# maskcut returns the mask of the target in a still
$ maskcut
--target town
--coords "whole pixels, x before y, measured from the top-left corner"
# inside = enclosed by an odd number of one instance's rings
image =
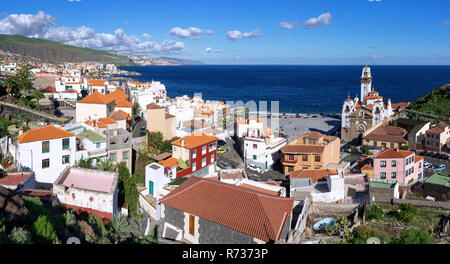
[[[247,106],[235,105],[229,102],[204,100],[200,95],[169,97],[164,83],[158,81],[144,82],[134,79],[136,74],[121,70],[114,64],[82,63],[51,64],[32,61],[22,58],[3,58],[0,64],[0,119],[0,243],[64,243],[74,236],[84,243],[101,244],[135,243],[152,244],[271,244],[393,243],[402,244],[449,243],[450,181],[450,118],[418,112],[410,109],[412,102],[393,102],[374,89],[375,78],[370,66],[361,66],[361,94],[343,101],[340,115],[296,114],[251,111]],[[450,84],[441,88],[449,94]]]

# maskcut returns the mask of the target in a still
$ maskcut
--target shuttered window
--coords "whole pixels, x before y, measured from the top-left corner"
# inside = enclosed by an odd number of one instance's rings
[[[195,235],[195,216],[191,215],[189,217],[189,234],[193,236]]]

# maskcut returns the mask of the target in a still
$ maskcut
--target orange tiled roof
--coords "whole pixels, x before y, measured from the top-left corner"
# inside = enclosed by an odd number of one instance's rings
[[[29,131],[22,134],[17,137],[19,143],[26,143],[40,141],[56,139],[61,138],[73,137],[76,135],[72,133],[56,127],[54,126],[45,126],[47,127],[37,128]]]
[[[160,200],[165,205],[199,217],[266,242],[279,240],[281,236],[287,218],[292,212],[294,199],[270,196],[257,191],[248,189],[233,185],[193,176],[189,178],[176,189]]]
[[[146,106],[147,110],[162,109],[163,109],[162,107],[154,103],[150,103],[152,104],[149,104]]]
[[[116,107],[127,108],[132,108],[134,106],[133,103],[129,102],[130,101],[123,99],[125,100],[116,100]]]
[[[365,170],[372,170],[373,168],[371,165],[367,164],[365,165],[360,169]]]
[[[111,99],[113,99],[117,101],[124,100],[125,100],[129,97],[121,90],[117,90],[113,92],[106,95],[106,98]]]
[[[101,118],[100,117],[99,122],[102,122],[106,124],[116,124],[116,121],[110,118]]]
[[[102,94],[98,92],[95,92],[90,95],[79,101],[76,103],[94,104],[108,104],[114,101],[114,99],[113,98],[109,98]]]
[[[170,168],[174,167],[178,168],[178,159],[174,158],[175,157],[171,157],[165,160],[160,161],[159,164],[165,167],[166,168]]]
[[[317,183],[319,181],[326,181],[328,176],[331,175],[337,175],[338,171],[335,169],[323,169],[317,170],[307,169],[303,169],[305,170],[294,171],[289,174],[290,178],[311,178],[313,184]]]
[[[218,140],[218,138],[214,136],[210,136],[203,133],[196,133],[189,135],[177,140],[171,144],[173,145],[189,149],[204,145]],[[182,145],[181,141],[184,141],[184,145]]]
[[[129,121],[132,119],[131,115],[130,115],[127,113],[121,110],[113,112],[109,118],[116,120],[125,120],[125,119]]]
[[[106,86],[106,84],[104,84],[108,81],[107,80],[103,80],[91,79],[92,80],[88,80],[88,85],[93,86]]]
[[[376,156],[375,155],[374,159],[389,159],[400,158],[404,158],[409,157],[409,156],[414,154],[414,152],[410,151],[400,150],[386,149],[380,153]]]
[[[414,163],[416,163],[424,159],[423,157],[415,156]]]

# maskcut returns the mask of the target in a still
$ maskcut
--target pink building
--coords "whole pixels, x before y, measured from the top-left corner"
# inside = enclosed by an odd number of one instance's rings
[[[408,187],[412,185],[418,181],[423,179],[423,158],[415,156],[415,152],[395,149],[385,149],[376,156],[374,158],[374,172],[373,179],[389,180],[393,180],[398,182],[400,187]]]

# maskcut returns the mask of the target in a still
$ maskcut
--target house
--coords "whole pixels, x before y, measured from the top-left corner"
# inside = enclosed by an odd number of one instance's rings
[[[426,134],[426,131],[430,129],[431,123],[432,122],[422,122],[424,123],[420,123],[413,127],[413,129],[409,131],[407,136],[408,142],[409,149],[424,150]]]
[[[440,123],[432,126],[432,128],[426,131],[425,146],[424,150],[428,151],[440,153],[443,152],[447,152],[447,142],[450,137],[450,124],[449,124],[445,122],[440,122]]]
[[[386,180],[391,180],[399,182],[399,187],[402,188],[411,186],[423,178],[423,158],[416,156],[414,152],[395,149],[385,149],[374,157],[373,174],[373,179]]]
[[[107,87],[109,83],[107,80],[91,79],[92,80],[88,80],[88,87],[89,93],[95,93],[106,94],[107,88]]]
[[[120,110],[113,112],[109,118],[113,120],[117,123],[117,127],[125,130],[130,131],[132,127],[132,116],[129,114],[121,110]]]
[[[115,102],[115,106],[114,111],[121,111],[126,113],[131,116],[133,116],[133,108],[134,104],[128,101],[128,96],[120,89],[118,89],[113,92],[106,95],[105,97],[109,100],[114,100]]]
[[[172,115],[166,113],[166,111],[161,107],[155,104],[148,104],[147,107],[147,129],[149,133],[156,132],[161,132],[165,139],[169,140],[176,137],[176,117]]]
[[[76,102],[76,122],[83,122],[96,119],[109,117],[115,110],[115,99],[111,97],[107,97],[99,92],[95,92],[90,95]]]
[[[443,173],[437,172],[430,177],[426,179],[422,185],[417,188],[414,188],[414,191],[418,191],[428,196],[434,197],[437,200],[442,200],[447,201],[450,196],[450,176]]]
[[[147,191],[146,195],[149,195],[153,197],[158,198],[160,195],[164,187],[168,185],[170,182],[176,178],[176,174],[173,174],[170,168],[168,168],[160,164],[153,163],[146,166],[145,171],[145,186]]]
[[[308,134],[303,135],[291,142],[285,147],[281,148],[282,156],[281,162],[283,166],[283,170],[286,175],[293,171],[305,169],[324,169],[329,163],[338,164],[340,161],[340,141],[339,137],[327,136],[317,132],[313,132]]]
[[[345,185],[344,174],[335,170],[302,170],[302,171],[290,173],[290,197],[299,200],[303,200],[310,195],[313,202],[322,202],[326,203],[341,202],[345,199]]]
[[[34,176],[33,172],[13,172],[11,173],[5,173],[2,177],[0,174],[0,186],[6,188],[6,189],[15,190],[20,186],[31,189],[34,188]]]
[[[399,185],[398,181],[394,180],[371,179],[370,181],[370,185],[369,189],[371,201],[376,202],[386,202],[390,203],[392,199],[400,199]]]
[[[75,134],[54,126],[47,126],[31,130],[21,134],[17,138],[17,144],[15,158],[16,165],[20,171],[33,170],[35,174],[36,187],[40,188],[49,188],[58,176],[66,167],[75,165],[76,157],[76,136]]]
[[[158,233],[164,238],[178,240],[194,244],[255,244],[272,243],[286,240],[291,229],[292,213],[294,203],[293,199],[273,196],[245,188],[220,182],[216,180],[201,178],[193,176],[189,178],[177,188],[161,199],[161,215],[160,226],[162,230]]]
[[[188,175],[204,175],[214,171],[214,166],[217,160],[217,144],[218,138],[201,133],[195,133],[177,140],[172,143],[172,157],[187,163],[187,168],[181,168],[177,173],[177,177],[184,177]]]
[[[377,148],[381,147],[382,148],[399,148],[404,146],[408,146],[408,142],[406,138],[408,132],[404,128],[392,126],[385,125],[381,125],[372,130],[368,130],[366,134],[364,134],[363,139],[363,145],[366,145],[370,147]]]
[[[264,127],[263,122],[257,118],[253,117],[249,117],[247,120],[243,118],[236,118],[235,128],[235,136],[238,138],[241,145],[241,152],[247,164],[252,164],[258,167],[263,171],[266,171],[272,169],[273,165],[281,158],[281,149],[286,146],[287,142],[286,138],[275,137],[271,129]]]
[[[74,124],[69,124],[64,126],[63,129],[76,135],[76,161],[83,159],[93,159],[93,165],[96,166],[97,159],[101,159],[106,158],[108,153],[106,149],[107,145],[107,139],[91,129],[88,124],[82,123],[76,123]]]
[[[53,193],[60,202],[63,207],[78,209],[97,216],[111,220],[116,212],[118,212],[118,172],[113,172],[76,168],[72,168],[68,167],[62,172],[53,184]]]
[[[107,158],[115,164],[120,164],[124,161],[131,174],[132,170],[132,137],[131,133],[123,129],[119,128],[117,129],[110,129],[106,130],[107,146],[106,145],[107,153]]]

